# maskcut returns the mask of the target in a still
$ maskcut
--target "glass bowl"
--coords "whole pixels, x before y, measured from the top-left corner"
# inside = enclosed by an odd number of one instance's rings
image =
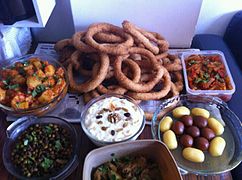
[[[19,179],[33,179],[37,180],[50,179],[64,179],[70,175],[74,170],[77,166],[79,162],[78,159],[80,148],[80,141],[78,137],[75,129],[71,124],[64,120],[60,118],[51,116],[36,117],[32,117],[30,116],[28,117],[24,117],[20,118],[9,126],[6,131],[7,135],[7,138],[4,144],[2,157],[3,155],[3,160],[5,168],[13,175]],[[71,140],[71,144],[73,145],[71,157],[65,166],[54,174],[49,175],[44,177],[34,177],[28,178],[25,176],[21,175],[20,171],[13,163],[11,159],[11,153],[16,141],[21,134],[30,126],[36,124],[48,124],[50,123],[56,124],[59,126],[67,130],[70,135]]]
[[[169,99],[162,102],[157,108],[153,116],[151,129],[153,138],[162,141],[162,134],[159,125],[161,120],[166,116],[170,116],[173,120],[177,120],[172,116],[172,111],[175,107],[184,105],[189,108],[198,107],[203,108],[208,110],[212,116],[219,120],[224,126],[224,132],[221,136],[226,140],[226,146],[222,155],[218,157],[212,157],[208,152],[204,152],[205,156],[205,161],[202,163],[194,163],[187,160],[183,158],[182,153],[182,149],[180,145],[175,150],[171,150],[172,153],[182,173],[190,173],[202,175],[210,175],[222,173],[229,171],[236,167],[242,160],[242,129],[241,122],[235,114],[230,110],[225,102],[216,97],[208,96],[185,95],[181,95]],[[160,112],[164,112],[163,113],[162,117],[157,118],[157,116]]]
[[[63,67],[65,78],[66,84],[62,91],[59,94],[59,95],[54,98],[48,103],[42,104],[36,107],[26,109],[22,110],[23,109],[18,110],[0,103],[0,107],[4,112],[13,116],[19,117],[24,116],[41,116],[54,109],[61,100],[66,96],[69,84],[69,82],[66,70],[65,69],[56,59],[49,55],[31,54],[29,54],[24,56],[10,59],[8,60],[3,60],[5,61],[1,64],[1,68],[6,68],[11,66],[15,64],[13,63],[20,62],[24,62],[28,60],[30,58],[36,57],[41,59],[42,60],[47,61],[51,64],[55,66],[55,68]]]
[[[102,146],[122,142],[129,141],[137,139],[142,132],[145,126],[145,118],[144,113],[140,106],[136,104],[134,100],[127,96],[122,95],[110,94],[108,95],[106,94],[95,98],[92,100],[87,104],[86,104],[82,110],[81,117],[81,125],[83,130],[88,137],[94,144],[98,146]],[[93,122],[86,120],[88,116],[87,115],[91,114],[95,111],[90,110],[95,104],[103,101],[109,98],[118,98],[115,100],[111,100],[109,104],[103,103],[102,109],[110,109],[110,104],[114,103],[115,105],[113,110],[108,111],[107,115],[104,113],[100,115],[108,117],[102,119],[98,119],[98,113],[96,117],[90,119],[94,119]],[[130,112],[130,117],[137,117],[137,123],[131,125],[135,120],[128,120],[124,115],[124,110],[118,110],[118,108],[126,108],[131,111],[128,107],[131,107],[128,105],[132,105],[132,110],[135,107],[135,115]],[[134,131],[129,135],[123,138],[112,140],[115,138],[120,136],[120,134],[124,134],[127,130]],[[119,120],[115,121],[108,121],[109,117],[113,116],[113,115],[118,117]],[[124,100],[127,103],[123,106],[118,103]],[[94,127],[94,130],[91,134],[91,130],[87,127]],[[101,129],[107,126],[106,130]],[[111,140],[103,139],[105,138],[113,139]],[[127,122],[127,126],[123,125]],[[114,134],[111,134],[113,130]],[[101,136],[104,137],[102,140]],[[120,125],[122,125],[121,127],[120,129]]]

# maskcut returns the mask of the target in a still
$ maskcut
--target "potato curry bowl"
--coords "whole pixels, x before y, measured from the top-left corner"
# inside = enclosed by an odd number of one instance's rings
[[[5,64],[1,66],[0,75],[0,106],[3,110],[12,115],[16,116],[31,115],[42,115],[48,112],[54,108],[60,100],[64,98],[67,92],[68,80],[66,71],[62,65],[55,61],[53,57],[48,56],[44,55],[28,55],[18,58],[7,60]]]

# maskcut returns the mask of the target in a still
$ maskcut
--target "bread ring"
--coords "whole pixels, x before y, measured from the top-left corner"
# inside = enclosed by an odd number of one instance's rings
[[[69,64],[68,69],[68,75],[71,88],[79,92],[79,93],[88,92],[95,89],[105,78],[108,71],[109,63],[110,63],[108,55],[103,53],[101,54],[100,55],[100,68],[97,75],[94,77],[92,77],[87,81],[83,83],[77,84],[74,79],[73,76],[73,70],[74,64],[72,63]]]
[[[114,63],[114,74],[120,85],[132,91],[139,92],[147,92],[151,90],[159,81],[163,75],[164,73],[164,71],[163,70],[157,62],[154,55],[149,51],[141,48],[131,48],[129,51],[130,54],[140,54],[143,56],[147,57],[150,62],[154,72],[156,74],[152,80],[144,84],[145,83],[136,83],[129,79],[122,71],[122,63],[124,60],[125,59],[121,56],[117,57],[117,58]]]
[[[160,67],[163,69],[164,73],[162,80],[163,78],[163,86],[158,92],[154,92],[150,91],[152,92],[142,93],[132,92],[128,92],[127,95],[135,99],[140,100],[158,100],[164,97],[168,94],[171,89],[171,78],[169,73],[164,67]]]
[[[133,72],[132,77],[132,81],[136,83],[138,83],[140,80],[141,75],[141,71],[139,67],[135,62],[130,59],[125,59],[123,62],[127,65],[128,65],[129,69],[130,67],[132,72]],[[97,87],[97,90],[103,94],[111,94],[109,93],[123,94],[127,92],[127,89],[124,88],[120,86],[108,86],[108,88],[107,88],[101,84]]]
[[[64,47],[72,45],[71,44],[71,39],[64,39],[59,41],[54,45],[54,47],[55,51],[60,52]]]
[[[72,37],[72,42],[74,47],[80,51],[82,52],[89,53],[97,52],[97,50],[86,44],[83,40],[86,34],[86,32],[79,31],[81,32],[76,32]]]
[[[172,78],[171,78],[173,83],[174,83],[178,91],[181,92],[183,89],[183,79],[182,72],[180,71],[173,71],[175,72],[170,72]]]
[[[163,65],[169,72],[172,71],[178,71],[182,70],[181,60],[176,56],[174,55],[168,54],[168,56],[166,58],[162,59],[163,63]]]
[[[151,43],[148,38],[144,36],[141,32],[137,30],[137,27],[128,21],[123,21],[122,25],[123,25],[124,30],[129,33],[133,36],[149,50],[153,53],[156,54],[160,53],[159,52],[159,48]]]
[[[121,43],[125,40],[123,38],[114,34],[104,32],[100,32],[94,35],[94,39],[99,42],[106,43]]]
[[[122,28],[115,26],[111,24],[105,23],[101,23],[97,24],[92,24],[91,27],[90,25],[86,34],[86,43],[96,49],[101,52],[110,54],[115,55],[123,55],[128,53],[128,49],[132,46],[133,46],[133,41],[134,43],[132,36],[124,32]],[[95,34],[99,33],[100,32],[107,32],[117,34],[121,37],[125,39],[125,41],[121,43],[117,44],[102,43],[98,43],[94,38]]]

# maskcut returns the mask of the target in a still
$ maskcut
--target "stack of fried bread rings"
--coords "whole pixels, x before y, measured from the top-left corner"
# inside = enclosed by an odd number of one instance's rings
[[[160,35],[154,32],[149,32],[137,27],[128,21],[123,21],[122,28],[106,23],[98,23],[90,25],[86,31],[76,32],[71,39],[64,39],[56,43],[55,49],[60,55],[59,59],[67,68],[70,85],[70,92],[82,94],[82,92],[85,103],[102,94],[114,93],[127,95],[135,99],[138,103],[143,100],[158,100],[177,95],[183,88],[183,80],[181,72],[182,68],[181,62],[179,58],[173,55],[167,53],[169,46],[168,42]],[[74,79],[75,72],[84,77],[86,77],[86,81],[79,83]],[[151,120],[152,114],[146,111],[146,118]]]

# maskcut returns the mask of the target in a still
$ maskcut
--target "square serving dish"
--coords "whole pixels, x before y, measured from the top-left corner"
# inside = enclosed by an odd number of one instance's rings
[[[225,58],[223,53],[221,51],[213,50],[209,50],[207,51],[189,52],[185,52],[181,55],[181,59],[183,68],[184,79],[185,83],[186,91],[188,94],[197,95],[208,95],[215,96],[220,98],[226,102],[229,101],[232,97],[232,96],[235,91],[235,85],[231,74]],[[212,90],[196,89],[196,90],[191,88],[188,81],[188,73],[186,63],[187,58],[193,55],[200,55],[206,57],[206,58],[214,56],[218,56],[220,61],[221,61],[224,66],[226,73],[225,77],[228,77],[231,88],[230,89],[222,90]],[[203,67],[206,67],[206,65],[203,65]],[[218,78],[221,76],[217,76]],[[196,79],[193,80],[196,81]],[[216,67],[215,65],[215,67],[214,70]]]
[[[118,158],[123,157],[127,155],[142,155],[148,158],[157,163],[160,169],[161,173],[162,179],[178,179],[176,180],[182,179],[181,175],[178,169],[178,167],[173,157],[168,149],[165,144],[159,141],[155,140],[136,140],[138,141],[133,141],[114,144],[99,148],[92,151],[86,156],[83,169],[83,179],[87,180],[91,180],[93,170],[102,164],[111,160],[113,155]]]

